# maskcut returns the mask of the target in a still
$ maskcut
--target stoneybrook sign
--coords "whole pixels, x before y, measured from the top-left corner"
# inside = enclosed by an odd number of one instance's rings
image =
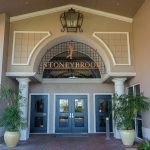
[[[100,64],[94,63],[96,62],[84,61],[64,61],[66,62],[62,61],[51,61],[49,62],[45,62],[43,66],[44,69],[96,69],[100,68]]]
[[[92,61],[81,60],[79,61],[73,61],[73,54],[75,50],[74,51],[74,46],[70,45],[68,45],[68,50],[67,50],[68,52],[66,57],[66,61],[63,60],[44,62],[43,69],[58,69],[56,70],[60,69],[58,70],[63,69],[96,69],[100,68],[100,64],[96,63]]]

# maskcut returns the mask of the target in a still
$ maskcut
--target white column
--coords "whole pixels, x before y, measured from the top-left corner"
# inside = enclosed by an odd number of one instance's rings
[[[22,116],[27,122],[27,127],[25,129],[21,129],[20,132],[21,136],[20,134],[20,140],[27,140],[29,138],[29,134],[28,121],[28,88],[30,80],[31,79],[25,78],[18,78],[16,79],[19,83],[19,88],[20,94],[25,100],[23,101],[23,105],[20,106],[20,108],[22,112]]]
[[[127,78],[114,78],[112,81],[114,82],[115,92],[118,96],[119,96],[125,93],[125,88],[124,83],[126,79]],[[120,139],[120,135],[115,125],[114,128],[114,136],[116,139]]]

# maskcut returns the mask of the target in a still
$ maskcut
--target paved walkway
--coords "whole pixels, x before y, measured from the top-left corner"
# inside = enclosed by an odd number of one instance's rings
[[[67,136],[57,135],[30,135],[30,139],[28,141],[22,142],[19,143],[16,148],[8,148],[3,144],[0,145],[0,150],[125,150],[125,148],[122,144],[120,140],[116,140],[113,138],[110,139],[112,140],[105,140],[105,136],[101,134],[96,134],[92,135],[88,135],[71,137]]]

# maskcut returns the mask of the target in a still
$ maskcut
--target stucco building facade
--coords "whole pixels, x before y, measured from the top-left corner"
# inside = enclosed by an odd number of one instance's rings
[[[21,131],[21,139],[25,140],[29,138],[29,133],[44,133],[48,134],[63,133],[90,133],[105,132],[105,118],[108,114],[108,109],[111,109],[111,97],[113,93],[123,94],[131,89],[135,94],[142,91],[146,97],[150,97],[149,89],[150,87],[150,82],[149,78],[150,74],[149,67],[150,63],[149,56],[149,49],[150,23],[149,19],[150,13],[150,1],[146,0],[133,18],[130,18],[101,12],[76,5],[68,5],[47,10],[18,16],[10,17],[4,13],[0,15],[0,80],[1,84],[10,84],[18,88],[22,91],[22,95],[27,98],[26,104],[22,109],[24,117],[28,120],[28,127]],[[61,32],[62,27],[59,19],[61,13],[70,8],[73,8],[81,12],[85,18],[82,26],[83,32]],[[135,119],[136,135],[139,138],[150,138],[150,113],[149,111],[142,114],[142,117]],[[62,62],[68,63],[68,49],[69,44],[73,46],[74,51],[72,55],[72,59],[69,60],[70,66],[66,69]],[[114,125],[112,117],[110,123],[111,130],[116,138],[120,138]],[[45,68],[43,64],[51,61],[55,62],[54,66],[55,70]],[[100,67],[94,70],[89,67],[89,63],[99,63]],[[73,61],[77,62],[79,60],[80,62],[86,60],[87,64],[84,62],[77,71],[79,64],[71,65]],[[61,67],[57,64],[61,59]],[[83,67],[89,68],[88,70]]]

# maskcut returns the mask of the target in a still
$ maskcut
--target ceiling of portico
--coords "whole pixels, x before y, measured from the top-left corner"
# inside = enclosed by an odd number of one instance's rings
[[[73,4],[89,8],[102,11],[119,15],[128,17],[133,18],[137,11],[141,6],[145,0],[0,0],[0,13],[4,12],[8,14],[10,17],[33,12],[43,10],[57,7],[62,6],[69,4]]]

